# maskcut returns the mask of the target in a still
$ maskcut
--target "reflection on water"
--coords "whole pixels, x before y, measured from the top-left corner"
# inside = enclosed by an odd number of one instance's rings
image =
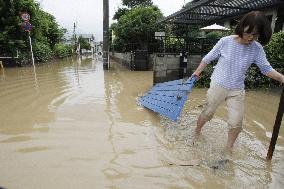
[[[281,152],[284,146],[283,138],[284,134],[281,129],[272,163],[268,163],[265,159],[279,102],[279,92],[248,91],[246,99],[246,113],[244,130],[238,139],[233,154],[228,153],[224,148],[227,139],[226,114],[226,106],[220,107],[214,119],[205,126],[201,137],[196,139],[193,134],[197,119],[205,100],[206,89],[194,89],[185,107],[179,122],[175,123],[163,118],[152,112],[137,105],[137,98],[152,87],[152,72],[135,72],[127,70],[113,61],[110,70],[104,71],[101,57],[92,58],[69,58],[65,60],[36,66],[35,71],[33,67],[13,68],[8,68],[1,72],[0,79],[0,186],[8,188],[71,188],[144,188],[268,188],[274,184],[274,180],[283,179],[283,175],[279,174]]]

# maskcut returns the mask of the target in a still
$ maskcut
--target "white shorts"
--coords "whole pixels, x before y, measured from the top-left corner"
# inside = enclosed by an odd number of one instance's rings
[[[228,108],[228,120],[227,122],[230,129],[233,128],[242,128],[243,123],[244,111],[245,91],[244,89],[230,90],[223,87],[222,87],[214,82],[211,81],[210,86],[210,87],[207,92],[207,102],[205,107],[201,114],[201,117],[207,121],[211,120],[215,112],[218,107],[222,102],[226,101]]]

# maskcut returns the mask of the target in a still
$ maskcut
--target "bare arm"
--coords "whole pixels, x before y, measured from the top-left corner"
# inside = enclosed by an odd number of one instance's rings
[[[200,75],[207,65],[206,63],[202,62],[201,62],[198,67],[194,72],[192,75],[196,75],[199,79]]]
[[[272,71],[266,74],[266,76],[267,76],[282,83],[283,85],[284,83],[284,76],[280,73],[275,70],[272,70]]]

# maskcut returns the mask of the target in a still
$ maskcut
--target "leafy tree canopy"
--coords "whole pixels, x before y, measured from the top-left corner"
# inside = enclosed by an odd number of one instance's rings
[[[119,20],[120,17],[126,14],[129,10],[130,9],[124,8],[118,8],[118,9],[115,13],[113,17],[113,20]]]
[[[180,37],[186,40],[198,37],[199,35],[200,37],[200,26],[198,25],[190,25],[180,24],[176,24],[171,26],[168,32],[174,35],[175,36]]]
[[[200,0],[193,0],[189,1],[188,3],[186,3],[185,7],[188,7],[193,4],[199,1]]]
[[[48,13],[44,12],[40,7],[38,3],[33,0],[0,0],[0,26],[0,53],[8,55],[15,54],[15,49],[27,50],[29,46],[28,39],[28,34],[20,28],[23,22],[20,17],[21,12],[26,12],[30,14],[31,18],[29,22],[33,25],[31,33],[32,38],[34,43],[38,42],[43,43],[47,45],[51,48],[57,43],[61,40],[64,34],[64,30],[60,28],[56,22],[54,17]]]
[[[117,26],[118,23],[112,23],[110,27],[111,30],[115,30]]]
[[[148,6],[152,6],[153,5],[152,0],[122,0],[122,4],[130,8],[134,8],[140,6],[144,6],[144,7]]]
[[[141,6],[130,10],[117,21],[119,22],[115,25],[113,25],[113,29],[117,38],[122,42],[127,43],[138,43],[143,44],[147,42],[153,34],[154,32],[159,30],[159,29],[155,23],[156,23],[158,19],[162,17],[162,14],[158,7],[154,6],[144,7]]]
[[[81,36],[79,36],[78,40],[80,44],[80,48],[83,49],[87,50],[91,50],[91,46],[88,42],[87,39],[86,39]]]

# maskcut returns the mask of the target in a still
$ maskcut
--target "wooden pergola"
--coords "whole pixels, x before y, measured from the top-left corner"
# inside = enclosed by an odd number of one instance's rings
[[[260,10],[274,7],[284,4],[284,0],[201,0],[197,1],[193,1],[189,6],[182,9],[166,17],[159,21],[159,23],[187,24],[189,25],[198,24],[209,24],[215,22],[221,21],[225,19],[233,18],[254,10]]]

